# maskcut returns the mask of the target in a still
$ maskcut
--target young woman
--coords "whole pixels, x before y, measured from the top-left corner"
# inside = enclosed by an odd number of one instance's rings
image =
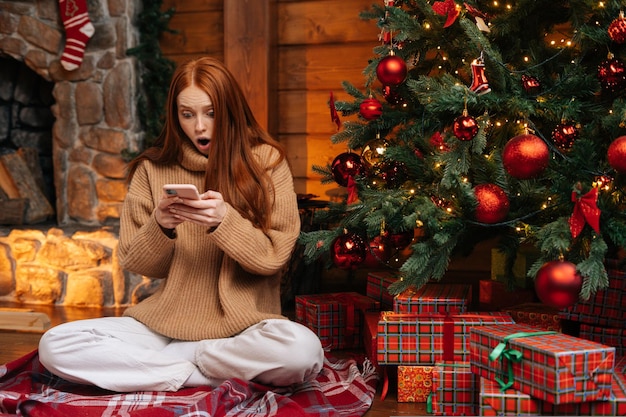
[[[175,72],[169,89],[167,113],[163,130],[153,147],[147,149],[129,164],[129,190],[123,206],[120,222],[119,260],[123,268],[142,275],[163,280],[153,295],[126,310],[123,317],[109,317],[66,323],[52,328],[43,335],[39,347],[40,360],[49,371],[71,381],[94,385],[113,391],[159,390],[172,391],[186,386],[217,385],[224,379],[237,378],[278,386],[290,385],[315,377],[323,365],[323,349],[315,333],[280,314],[280,274],[291,255],[301,227],[292,177],[282,148],[256,121],[237,82],[223,64],[212,58],[201,58],[182,65]],[[199,200],[172,196],[162,190],[165,184],[191,184],[201,191]]]

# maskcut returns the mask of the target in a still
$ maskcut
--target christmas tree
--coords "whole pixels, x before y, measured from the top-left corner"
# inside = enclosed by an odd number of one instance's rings
[[[340,128],[330,139],[335,143],[345,142],[348,149],[327,166],[312,167],[327,181],[346,187],[346,198],[317,213],[316,221],[331,227],[300,234],[307,262],[323,259],[341,269],[358,268],[372,259],[397,270],[400,278],[389,289],[392,294],[442,278],[452,258],[483,240],[495,238],[510,270],[521,245],[532,245],[540,255],[527,274],[547,287],[547,303],[563,308],[608,286],[605,258],[614,257],[626,242],[625,185],[626,173],[626,20],[623,13],[626,1],[555,0],[465,1],[387,0],[359,14],[380,28],[380,39],[374,44],[372,59],[364,64],[365,92],[344,81],[342,85],[353,101],[329,101],[331,116]],[[341,116],[357,116],[341,123]]]

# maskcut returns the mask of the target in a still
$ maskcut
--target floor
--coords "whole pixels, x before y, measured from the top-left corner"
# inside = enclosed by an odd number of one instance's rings
[[[22,309],[40,312],[47,314],[53,326],[64,322],[103,316],[116,316],[122,313],[121,309],[109,308],[105,309],[93,308],[74,308],[31,305],[26,306],[4,303],[0,303],[0,308]],[[391,378],[388,393],[383,401],[380,397],[380,385],[375,397],[373,405],[363,417],[421,416],[428,415],[425,403],[397,403],[396,398],[395,381]],[[16,359],[36,349],[41,333],[0,330],[0,365]],[[338,355],[351,353],[349,352],[338,353]]]

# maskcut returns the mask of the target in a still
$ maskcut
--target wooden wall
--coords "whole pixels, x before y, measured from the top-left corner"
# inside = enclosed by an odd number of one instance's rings
[[[298,193],[317,195],[324,199],[329,199],[344,191],[335,184],[321,184],[320,179],[312,170],[312,165],[326,165],[347,148],[345,144],[332,145],[329,137],[336,132],[336,126],[331,122],[328,104],[330,92],[334,93],[336,100],[350,99],[340,84],[346,79],[358,87],[363,87],[363,70],[372,56],[374,47],[378,44],[378,29],[374,21],[362,21],[358,14],[379,0],[247,0],[258,2],[268,1],[273,5],[270,27],[276,34],[271,34],[275,60],[265,64],[272,66],[267,93],[271,108],[267,109],[269,119],[268,128],[287,148]],[[240,35],[236,28],[225,34],[224,2],[234,0],[164,0],[163,8],[175,7],[176,11],[169,26],[179,33],[164,35],[161,44],[165,56],[177,62],[204,55],[210,55],[223,60],[227,54],[223,46],[230,39],[237,39]],[[254,16],[241,16],[242,20],[257,18]]]

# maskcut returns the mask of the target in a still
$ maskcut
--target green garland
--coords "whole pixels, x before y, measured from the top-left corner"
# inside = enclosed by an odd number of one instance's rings
[[[168,87],[176,64],[163,56],[160,46],[159,38],[163,32],[177,33],[168,27],[170,20],[176,9],[172,8],[161,12],[162,0],[144,0],[143,9],[139,14],[136,22],[140,35],[140,43],[135,47],[127,50],[127,55],[136,56],[138,60],[139,71],[141,75],[141,85],[137,99],[138,116],[145,133],[143,144],[143,149],[150,147],[160,132],[163,124],[166,99]],[[136,155],[126,150],[122,155],[128,159]]]

